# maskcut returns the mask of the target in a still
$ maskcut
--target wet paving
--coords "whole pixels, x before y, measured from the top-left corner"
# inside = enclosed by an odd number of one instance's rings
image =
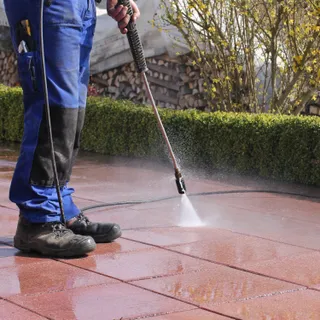
[[[320,320],[320,192],[319,188],[227,175],[206,175],[185,169],[183,173],[188,187],[188,197],[205,225],[200,227],[180,227],[182,208],[181,196],[177,194],[172,168],[168,165],[135,159],[111,158],[83,152],[74,167],[71,184],[76,190],[74,200],[80,208],[87,208],[86,214],[92,220],[119,223],[123,230],[123,236],[112,244],[98,244],[96,250],[85,257],[73,259],[52,259],[35,255],[22,254],[12,246],[19,211],[8,199],[9,186],[18,154],[16,146],[1,146],[0,153],[0,318],[5,320],[76,319],[132,320],[136,319],[155,320],[223,320],[229,319],[258,320]]]

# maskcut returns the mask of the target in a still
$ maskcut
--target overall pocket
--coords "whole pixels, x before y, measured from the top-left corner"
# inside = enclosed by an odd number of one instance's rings
[[[82,19],[81,15],[86,9],[87,4],[87,0],[51,0],[49,5],[44,7],[44,21],[46,25],[71,25],[81,27],[82,23]]]
[[[17,60],[18,66],[18,70],[21,86],[23,90],[25,95],[29,95],[34,93],[38,91],[37,81],[36,76],[36,57],[35,52],[27,52],[25,53],[19,54]]]

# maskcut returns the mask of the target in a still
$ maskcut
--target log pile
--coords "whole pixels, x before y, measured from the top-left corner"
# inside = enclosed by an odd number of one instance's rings
[[[159,107],[175,109],[185,109],[194,108],[202,110],[206,110],[206,102],[204,96],[204,92],[203,81],[200,76],[200,72],[191,65],[183,64],[177,60],[170,59],[166,56],[161,56],[147,59],[148,70],[147,77],[156,103]],[[149,103],[143,82],[142,83],[141,75],[137,73],[133,62],[124,66],[93,75],[91,79],[99,94],[109,96],[115,99],[128,99],[134,102],[143,104]]]
[[[193,66],[181,61],[177,59],[172,59],[167,56],[160,56],[147,59],[148,70],[147,75],[157,106],[165,108],[176,109],[189,109],[193,108],[201,110],[207,110],[204,92],[203,81],[198,70]],[[141,75],[137,73],[134,62],[97,74],[91,76],[91,81],[99,95],[104,95],[109,96],[115,99],[128,99],[136,103],[145,104],[150,104],[144,86]],[[6,52],[2,51],[0,54],[0,83],[10,86],[14,86],[19,83],[16,57],[14,52]]]
[[[0,83],[1,83],[8,86],[13,86],[17,85],[18,81],[17,62],[15,53],[12,51],[6,52],[2,51],[1,53],[0,51]]]

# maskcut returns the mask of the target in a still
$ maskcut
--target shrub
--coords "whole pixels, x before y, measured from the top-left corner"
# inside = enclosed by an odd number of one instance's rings
[[[307,102],[316,99],[320,78],[319,70],[320,66],[319,54],[320,36],[319,1],[311,0],[287,0],[283,1],[257,0],[161,0],[162,14],[157,14],[151,23],[166,32],[181,46],[180,41],[190,49],[190,63],[198,67],[204,82],[205,89],[209,106],[214,110],[231,111],[269,112],[298,115],[303,110]]]
[[[316,117],[290,116],[282,115],[214,112],[216,113],[203,113],[194,110],[180,111],[160,109],[159,112],[177,157],[180,161],[182,167],[199,168],[204,168],[211,171],[220,170],[244,174],[252,174],[264,177],[320,186],[320,118]],[[136,105],[131,102],[98,97],[88,97],[86,118],[82,138],[81,149],[114,156],[142,157],[152,159],[168,159],[167,149],[161,135],[153,112],[150,107]],[[23,122],[22,94],[20,89],[11,89],[0,87],[0,136],[3,140],[15,142],[21,141]]]
[[[11,88],[4,86],[0,85],[0,139],[8,141],[20,141],[22,137],[23,133],[23,103],[22,92],[20,88]]]

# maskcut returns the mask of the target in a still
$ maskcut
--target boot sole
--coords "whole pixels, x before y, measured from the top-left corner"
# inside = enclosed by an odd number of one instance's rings
[[[28,253],[35,252],[45,256],[58,257],[75,257],[82,256],[90,252],[94,251],[96,247],[96,243],[93,241],[89,241],[87,240],[82,242],[82,248],[57,249],[41,248],[40,250],[38,243],[32,242],[28,242],[28,243],[17,237],[14,237],[14,247],[19,250],[23,252]]]

